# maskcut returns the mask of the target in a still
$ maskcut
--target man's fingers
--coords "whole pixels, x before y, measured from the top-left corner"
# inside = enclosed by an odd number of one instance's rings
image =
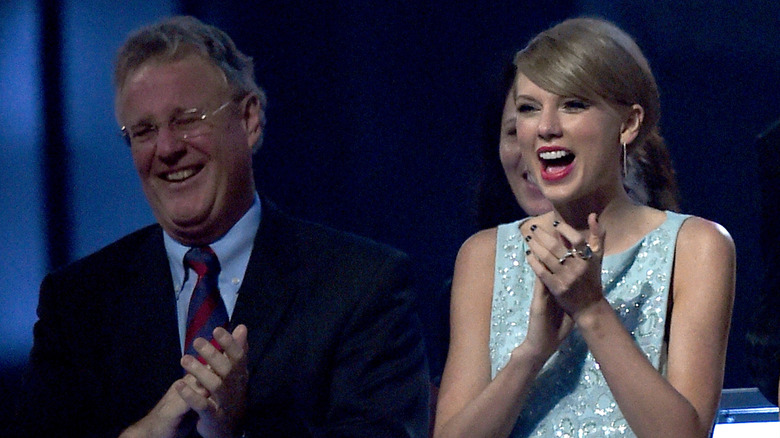
[[[213,368],[209,365],[205,365],[190,355],[185,355],[182,358],[180,363],[184,369],[196,379],[198,383],[211,393],[214,393],[218,388],[221,383],[221,378]]]
[[[209,397],[210,395],[209,391],[204,386],[200,384],[196,377],[188,373],[181,380],[193,390],[200,395],[204,397]]]
[[[241,324],[234,329],[233,334],[231,334],[225,329],[220,327],[215,329],[213,334],[214,338],[223,349],[225,354],[230,361],[234,363],[237,363],[244,359],[245,354],[248,350],[247,337],[247,329],[245,325]]]
[[[182,379],[173,384],[179,395],[189,407],[200,414],[208,411],[213,406],[213,402],[207,397],[205,397],[194,388]]]
[[[244,352],[248,352],[248,329],[244,324],[240,324],[233,330],[233,337],[236,341],[242,348]]]

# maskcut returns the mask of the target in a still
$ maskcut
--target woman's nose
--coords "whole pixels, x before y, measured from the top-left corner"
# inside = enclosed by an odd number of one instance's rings
[[[546,140],[553,138],[560,137],[562,134],[560,119],[557,109],[549,107],[542,110],[537,129],[539,137]]]

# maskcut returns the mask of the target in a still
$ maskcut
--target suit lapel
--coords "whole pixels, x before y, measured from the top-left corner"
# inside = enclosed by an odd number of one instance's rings
[[[276,329],[291,305],[298,290],[295,273],[301,269],[303,265],[298,256],[297,241],[294,237],[288,219],[269,202],[264,202],[260,227],[256,236],[253,249],[237,301],[232,320],[233,326],[243,323],[248,326],[248,342],[250,346],[249,361],[251,368],[258,363],[273,336]]]
[[[119,326],[117,336],[124,337],[127,350],[120,355],[136,359],[134,363],[138,370],[135,374],[140,381],[160,388],[166,389],[175,380],[181,377],[182,372],[179,362],[181,356],[175,297],[169,266],[162,238],[162,230],[158,227],[153,227],[147,237],[134,250],[136,254],[128,259],[126,265],[127,281],[117,282],[125,285],[118,295],[119,302],[117,319]]]

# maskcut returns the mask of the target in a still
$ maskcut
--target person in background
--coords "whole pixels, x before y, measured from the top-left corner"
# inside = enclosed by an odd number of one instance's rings
[[[778,395],[780,391],[780,318],[777,313],[780,308],[780,272],[770,266],[764,274],[764,286],[756,301],[755,312],[751,315],[748,330],[746,334],[746,365],[754,384],[768,401],[780,406],[780,399]],[[767,252],[771,254],[777,251],[771,247]]]
[[[780,258],[780,249],[777,244],[780,237],[776,225],[776,218],[780,210],[780,192],[777,187],[780,180],[776,165],[780,148],[780,118],[759,135],[757,144],[758,152],[762,159],[758,167],[758,175],[761,182],[761,202],[762,206],[761,225],[759,231],[762,238],[761,256],[764,262],[764,272],[762,278],[762,286],[756,295],[746,335],[746,344],[745,365],[751,376],[754,384],[770,403],[774,403],[780,406],[780,349],[780,317],[778,313],[780,306],[780,266],[777,262]]]
[[[512,92],[516,68],[511,62],[507,62],[501,69],[496,81],[498,86],[490,92],[488,104],[484,110],[483,135],[479,150],[480,168],[480,179],[477,185],[477,198],[475,211],[476,225],[479,230],[494,227],[501,223],[507,223],[526,216],[535,216],[551,210],[552,206],[543,196],[535,182],[529,179],[528,171],[520,172],[517,179],[510,181],[503,169],[501,154],[510,149],[514,149],[517,141],[516,134],[514,103]]]
[[[640,436],[707,437],[711,430],[721,391],[735,280],[735,249],[730,235],[717,223],[643,205],[631,199],[624,186],[630,154],[635,150],[665,149],[658,131],[660,106],[657,88],[648,64],[637,45],[626,33],[605,20],[581,18],[565,21],[539,34],[516,56],[517,73],[514,89],[517,149],[501,156],[509,181],[528,170],[554,209],[544,214],[481,231],[465,242],[458,254],[452,288],[451,342],[439,395],[435,428],[435,436]]]
[[[259,147],[264,130],[266,97],[255,82],[252,60],[239,51],[226,33],[191,17],[174,17],[133,32],[119,51],[115,67],[116,115],[124,133],[145,195],[158,221],[46,277],[41,286],[30,371],[25,383],[18,430],[21,436],[135,437],[336,436],[425,436],[428,429],[428,374],[419,322],[414,313],[408,259],[403,253],[369,240],[290,217],[256,192],[252,167],[253,152]]]

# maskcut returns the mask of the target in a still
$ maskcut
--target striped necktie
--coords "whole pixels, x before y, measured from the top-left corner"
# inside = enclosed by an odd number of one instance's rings
[[[199,358],[201,362],[205,363],[204,359],[199,356],[192,344],[195,338],[201,337],[210,341],[217,349],[221,350],[220,346],[212,337],[213,330],[217,327],[227,328],[229,320],[226,308],[219,292],[218,283],[218,277],[220,270],[220,265],[216,255],[210,247],[200,247],[192,248],[185,254],[184,261],[185,267],[191,268],[197,273],[198,277],[188,308],[185,342],[185,353]]]

